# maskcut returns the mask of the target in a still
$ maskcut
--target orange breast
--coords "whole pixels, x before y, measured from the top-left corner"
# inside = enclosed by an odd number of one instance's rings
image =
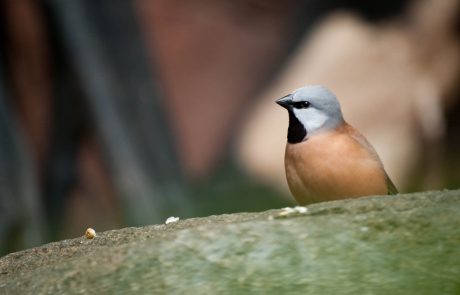
[[[315,135],[303,142],[294,144],[287,144],[285,155],[285,164],[287,180],[291,191],[297,201],[301,204],[369,195],[380,194],[387,194],[386,178],[383,167],[376,153],[366,140],[348,124],[335,131]]]

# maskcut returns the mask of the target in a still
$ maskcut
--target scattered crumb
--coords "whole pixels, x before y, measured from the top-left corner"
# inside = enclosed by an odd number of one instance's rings
[[[96,233],[96,231],[92,228],[88,228],[85,233],[85,237],[88,239],[92,239],[97,236]]]
[[[301,213],[306,213],[308,210],[308,208],[303,206],[297,206],[293,208],[295,209],[293,210],[298,211],[296,212],[303,214]]]
[[[172,216],[168,218],[167,218],[165,222],[165,224],[173,223],[179,221],[179,219],[181,218]]]
[[[280,213],[279,213],[273,218],[289,216],[293,215],[304,214],[308,212],[308,208],[303,206],[297,206],[295,207],[288,207],[282,208]]]

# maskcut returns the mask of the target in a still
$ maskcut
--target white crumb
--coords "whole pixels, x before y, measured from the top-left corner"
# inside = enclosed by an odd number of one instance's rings
[[[303,206],[297,206],[293,209],[295,209],[295,211],[298,211],[296,212],[303,214],[301,213],[306,213],[308,210],[308,208]]]
[[[179,221],[179,219],[181,218],[172,216],[168,218],[167,218],[165,222],[165,224],[173,223]]]

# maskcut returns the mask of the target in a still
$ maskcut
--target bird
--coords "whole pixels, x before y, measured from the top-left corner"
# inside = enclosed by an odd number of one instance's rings
[[[333,92],[321,85],[308,85],[276,100],[276,103],[288,111],[289,122],[285,152],[285,171],[289,189],[296,200],[300,205],[304,205],[319,202],[373,195],[396,195],[398,191],[385,170],[383,164],[374,148],[362,134],[344,120],[340,104]]]

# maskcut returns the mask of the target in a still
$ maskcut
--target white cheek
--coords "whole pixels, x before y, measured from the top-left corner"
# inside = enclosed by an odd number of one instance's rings
[[[307,108],[309,109],[295,109],[293,110],[295,115],[303,125],[307,131],[307,136],[318,131],[324,127],[328,117],[322,112],[316,109],[312,108]]]

